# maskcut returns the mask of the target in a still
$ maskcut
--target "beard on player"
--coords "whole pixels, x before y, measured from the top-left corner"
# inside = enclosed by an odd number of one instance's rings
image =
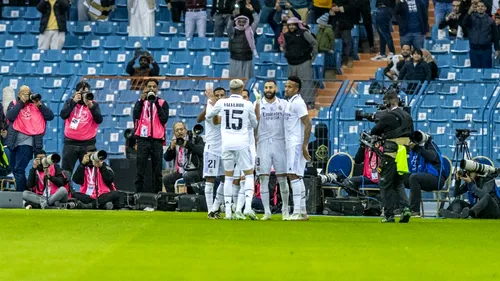
[[[267,90],[269,91],[265,91],[264,94],[266,99],[271,100],[275,97],[277,93],[276,90]]]

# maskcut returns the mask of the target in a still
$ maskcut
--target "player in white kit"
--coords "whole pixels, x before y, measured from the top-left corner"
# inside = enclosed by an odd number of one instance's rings
[[[287,167],[287,173],[291,184],[293,197],[294,207],[293,214],[290,220],[307,220],[306,203],[306,191],[304,183],[302,179],[306,166],[306,162],[312,160],[307,149],[312,126],[308,113],[307,106],[299,93],[302,85],[300,78],[291,75],[286,82],[285,87],[285,95],[288,99],[288,103],[285,109],[284,116],[285,135],[286,143]]]
[[[213,106],[207,102],[207,106],[199,115],[197,119],[198,123],[205,121],[205,139],[203,175],[205,179],[205,196],[207,204],[208,214],[208,219],[219,219],[220,215],[219,208],[224,199],[223,196],[224,168],[221,157],[222,150],[221,121],[221,115],[216,116],[211,119],[205,119],[207,108],[212,108]],[[206,96],[213,96],[215,102],[226,97],[226,89],[219,87],[214,90],[210,89],[206,89]],[[217,189],[217,193],[215,202],[213,198],[213,190],[216,177],[219,177],[221,183]]]
[[[221,133],[222,131],[222,157],[224,165],[225,174],[224,189],[225,213],[226,213],[225,219],[232,219],[232,187],[234,168],[237,164],[245,175],[246,182],[245,183],[246,201],[246,205],[244,213],[252,218],[256,216],[251,208],[251,203],[253,196],[254,179],[253,174],[253,163],[250,150],[248,130],[249,125],[253,128],[257,128],[257,120],[252,103],[243,99],[241,95],[244,85],[243,81],[234,78],[230,83],[230,88],[231,94],[229,98],[218,100],[212,108],[207,108],[206,119],[210,119],[216,116],[221,112],[222,116]],[[213,97],[208,98],[213,101]]]
[[[286,176],[286,152],[284,122],[284,112],[287,105],[286,101],[276,97],[277,89],[276,81],[267,81],[264,85],[264,98],[260,103],[257,99],[257,111],[260,116],[258,130],[258,138],[256,168],[257,174],[260,179],[260,193],[265,212],[264,216],[260,220],[267,220],[271,219],[270,203],[269,196],[269,178],[271,167],[274,167],[278,180],[283,203],[282,213],[283,215],[283,220],[289,220],[289,214],[288,204],[289,198],[289,188]]]
[[[243,206],[245,206],[245,193],[249,194],[249,192],[245,192],[245,188],[241,188],[241,186],[245,186],[245,176],[240,169],[237,164],[234,169],[233,194],[233,202],[236,202],[233,205],[233,213],[234,211],[233,219],[239,220],[243,220],[247,218],[243,214]],[[257,148],[255,145],[255,131],[252,127],[248,127],[248,138],[250,141],[250,153],[252,156],[253,166],[255,169],[255,160],[257,157]],[[241,97],[245,100],[250,101],[250,94],[246,88],[241,93]],[[253,220],[257,219],[257,216],[250,218]],[[256,113],[257,121],[259,120],[259,116]],[[255,183],[255,177],[254,180]]]

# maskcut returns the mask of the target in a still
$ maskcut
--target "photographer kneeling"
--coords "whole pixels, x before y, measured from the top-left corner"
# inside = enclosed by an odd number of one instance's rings
[[[76,192],[72,195],[79,201],[78,208],[88,209],[101,208],[111,210],[119,207],[120,196],[115,187],[114,182],[114,172],[104,161],[108,155],[104,150],[98,151],[93,150],[86,153],[81,163],[77,168],[72,177],[74,183],[81,185],[80,192]]]
[[[440,215],[446,218],[466,218],[468,217],[486,219],[496,219],[500,218],[500,190],[496,183],[496,178],[499,171],[490,166],[478,163],[471,160],[462,160],[460,167],[462,170],[457,173],[456,187],[454,196],[457,197],[467,192],[468,193],[469,203],[458,199],[452,202],[447,209],[440,209]],[[462,179],[465,183],[460,185]]]
[[[406,147],[410,142],[410,137],[413,132],[413,121],[411,115],[399,107],[400,101],[397,93],[394,89],[390,89],[385,94],[383,99],[387,109],[381,114],[380,119],[372,129],[370,135],[378,136],[386,138],[383,144],[384,152],[380,166],[380,177],[379,184],[383,198],[383,204],[385,208],[385,216],[382,223],[390,223],[395,222],[394,215],[394,209],[397,204],[401,204],[404,208],[399,223],[407,223],[411,217],[411,213],[404,192],[398,192],[403,182],[403,174],[408,173]]]
[[[67,185],[68,181],[64,176],[61,169],[57,163],[62,159],[58,154],[54,154],[47,156],[45,151],[42,150],[37,153],[33,163],[33,168],[30,169],[26,189],[23,193],[23,200],[27,201],[27,208],[38,207],[44,209],[50,206],[59,206],[59,203],[65,203],[68,199],[68,192]],[[69,207],[74,208],[75,207],[74,203],[70,203]]]
[[[364,185],[371,185],[378,184],[379,180],[379,174],[378,170],[381,159],[372,149],[361,143],[359,148],[355,156],[355,164],[363,164],[363,176],[354,176],[345,180],[344,183],[346,192],[351,196],[357,196],[359,188]],[[378,148],[382,151],[384,150],[381,147]]]
[[[173,127],[174,131],[174,137],[163,157],[168,162],[175,160],[175,171],[162,179],[167,192],[175,192],[174,185],[178,179],[183,178],[190,194],[195,193],[191,185],[202,180],[203,162],[203,154],[205,144],[203,138],[198,135],[204,130],[197,125],[192,129],[196,132],[188,132],[184,122],[176,122]]]
[[[405,175],[405,186],[410,189],[410,208],[412,216],[420,216],[421,192],[422,190],[430,192],[439,190],[444,186],[448,173],[444,170],[443,159],[439,150],[433,141],[431,136],[421,131],[415,131],[412,135],[411,140],[413,141],[407,146],[410,150],[410,156],[408,160],[409,170],[409,175]]]

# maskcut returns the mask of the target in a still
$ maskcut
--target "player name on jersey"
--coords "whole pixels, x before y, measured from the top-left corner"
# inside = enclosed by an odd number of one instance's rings
[[[229,107],[239,107],[243,108],[244,107],[244,103],[229,103],[225,102],[224,105],[224,106]]]

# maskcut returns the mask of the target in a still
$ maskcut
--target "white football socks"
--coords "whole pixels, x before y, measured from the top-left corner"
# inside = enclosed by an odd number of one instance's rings
[[[301,195],[300,212],[302,214],[307,214],[306,205],[306,190],[305,185],[303,179],[300,179],[301,187]]]
[[[294,206],[293,210],[293,214],[300,214],[301,204],[301,193],[302,187],[300,183],[300,179],[296,179],[291,181],[292,192],[293,196],[293,202]]]
[[[289,212],[289,187],[287,179],[287,177],[278,177],[278,181],[280,188],[280,192],[282,200],[282,212]]]
[[[253,199],[255,182],[254,175],[252,174],[250,175],[246,175],[245,177],[245,181],[244,185],[245,189],[245,209],[247,210],[251,210],[252,206],[252,201]]]
[[[216,196],[211,211],[215,212],[219,210],[222,203],[223,201],[224,203],[224,182],[221,182],[218,187],[216,192]]]
[[[229,177],[227,176],[225,177],[224,188],[224,192],[225,210],[226,218],[230,218],[232,215],[232,208],[231,210],[232,204],[232,187],[233,177]]]
[[[233,203],[235,203],[235,205],[238,201],[238,195],[240,191],[241,186],[240,185],[236,185],[233,183],[232,185],[233,189],[232,193]]]
[[[214,183],[209,182],[205,182],[205,195],[207,207],[208,212],[209,214],[212,210],[214,200],[213,199],[213,191]]]
[[[265,175],[266,176],[260,176],[260,194],[265,213],[266,214],[271,214],[270,206],[269,183],[269,176]]]
[[[242,212],[242,210],[245,204],[245,181],[241,181],[240,183],[243,188],[240,188],[237,199],[236,212]]]

